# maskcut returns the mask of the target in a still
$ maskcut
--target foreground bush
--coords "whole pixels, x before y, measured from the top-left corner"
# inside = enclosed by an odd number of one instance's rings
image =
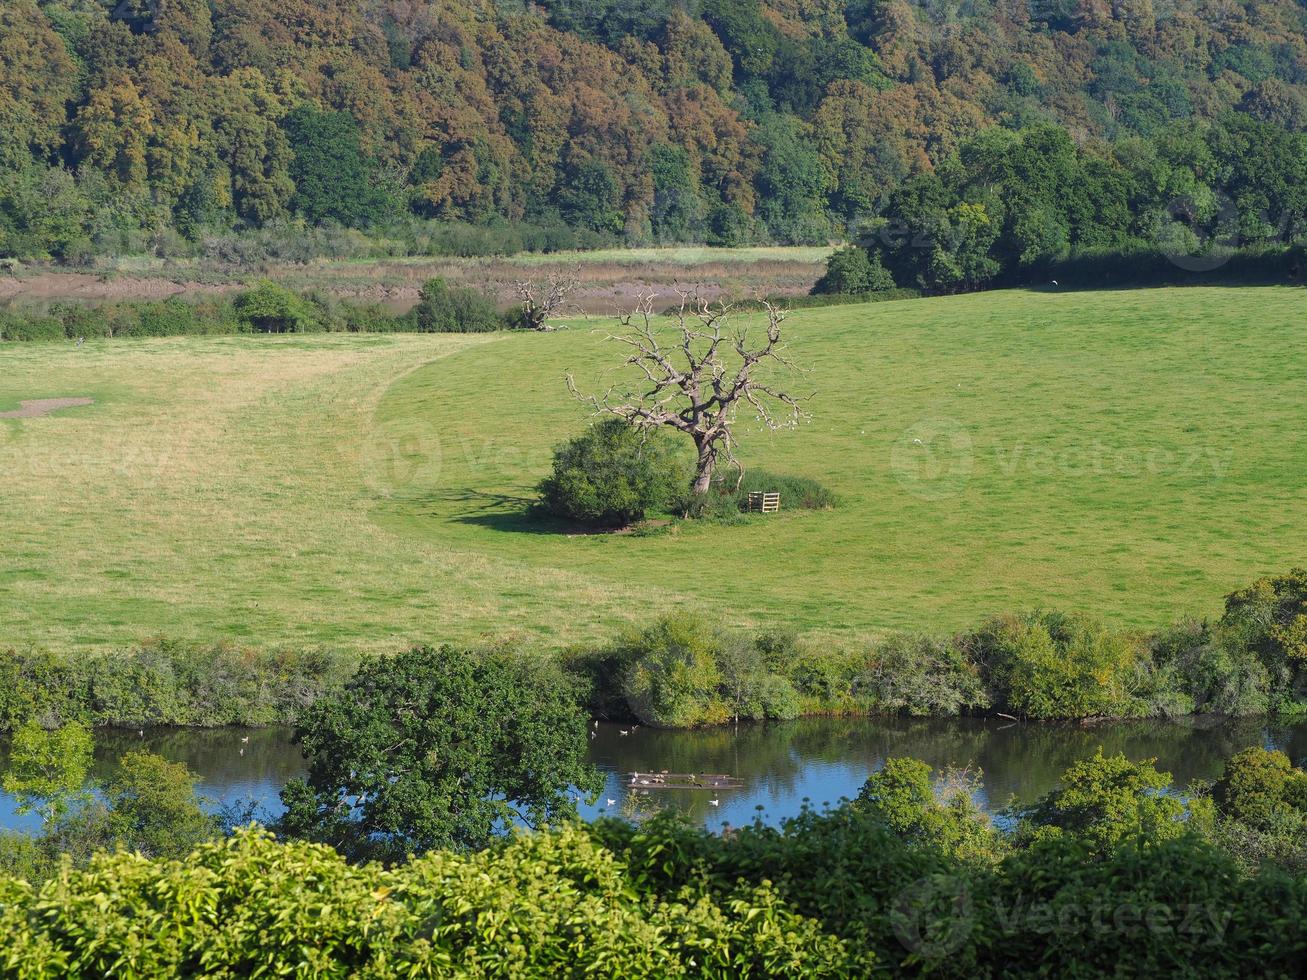
[[[0,881],[0,974],[14,977],[205,976],[622,977],[856,976],[873,966],[873,959],[791,911],[766,885],[740,887],[723,900],[695,891],[672,897],[650,897],[633,888],[628,868],[580,827],[520,838],[502,848],[469,857],[440,851],[388,871],[376,865],[351,866],[328,847],[301,843],[281,844],[257,830],[199,848],[183,862],[151,862],[131,853],[99,856],[85,871],[71,871],[34,890],[18,881]]]
[[[351,864],[323,845],[279,842],[253,828],[199,847],[183,860],[151,860],[129,853],[103,854],[34,888],[18,879],[0,879],[0,976],[179,976],[680,977],[860,977],[875,973],[957,976],[1115,976],[1124,962],[1133,976],[1296,976],[1306,953],[1307,878],[1270,869],[1248,874],[1194,833],[1160,838],[1136,832],[1103,852],[1074,834],[1051,836],[1004,854],[964,802],[938,803],[929,797],[920,768],[908,765],[869,783],[862,801],[825,813],[807,812],[775,829],[755,824],[720,837],[666,816],[638,826],[610,820],[518,836],[476,855],[439,851],[390,867]]]

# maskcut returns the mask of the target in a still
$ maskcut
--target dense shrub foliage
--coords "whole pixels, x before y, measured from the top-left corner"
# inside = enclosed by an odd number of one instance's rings
[[[28,649],[0,651],[0,731],[14,729],[31,719],[51,728],[74,720],[90,725],[138,727],[161,725],[208,726],[293,723],[302,711],[348,677],[356,664],[355,658],[324,651],[250,649],[221,645],[197,645],[159,641],[101,654],[59,654]]]
[[[1133,808],[1150,797],[1114,779],[1103,804],[1082,820],[1068,789],[1061,798],[1078,816],[1057,834],[1036,833],[1014,845],[985,822],[961,793],[938,795],[926,767],[911,760],[892,760],[868,782],[859,800],[825,813],[808,812],[776,829],[754,824],[718,837],[673,818],[657,817],[638,826],[614,820],[522,834],[473,855],[440,850],[390,866],[349,864],[331,848],[301,842],[280,843],[255,828],[200,846],[182,860],[151,860],[133,853],[100,854],[37,885],[0,878],[0,976],[252,975],[495,977],[599,976],[696,977],[859,977],[879,973],[957,976],[1113,976],[1125,961],[1137,975],[1294,977],[1306,953],[1307,877],[1268,867],[1246,871],[1194,830],[1136,820]],[[1090,766],[1121,771],[1116,760],[1099,760]]]
[[[553,472],[540,483],[536,513],[598,525],[621,526],[643,519],[647,513],[662,510],[680,503],[687,494],[692,474],[688,458],[677,450],[674,440],[659,432],[639,432],[622,419],[604,418],[554,450]]]
[[[351,856],[395,859],[439,847],[472,848],[483,846],[517,817],[534,825],[574,812],[569,789],[595,795],[603,782],[585,761],[586,723],[569,680],[552,665],[511,651],[418,647],[402,654],[367,661],[341,690],[327,694],[304,712],[294,735],[308,762],[307,778],[290,782],[281,795],[287,809],[280,826],[297,836],[329,843]]]
[[[502,329],[508,324],[499,314],[490,298],[468,287],[450,287],[443,279],[435,278],[426,282],[422,288],[419,301],[412,313],[417,330],[424,332],[486,332]]]

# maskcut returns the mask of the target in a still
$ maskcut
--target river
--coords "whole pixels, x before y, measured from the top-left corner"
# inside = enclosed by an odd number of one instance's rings
[[[711,828],[746,823],[759,816],[771,824],[799,812],[805,804],[821,807],[855,795],[868,774],[893,755],[920,758],[935,767],[966,767],[984,773],[979,804],[994,811],[1014,800],[1029,801],[1053,788],[1062,771],[1102,746],[1106,753],[1123,752],[1132,759],[1156,758],[1158,768],[1173,773],[1177,790],[1219,775],[1224,759],[1250,745],[1280,748],[1300,767],[1307,762],[1307,721],[1277,722],[1207,718],[1092,724],[1016,723],[999,719],[814,719],[698,731],[667,731],[603,724],[589,744],[590,758],[607,776],[607,787],[595,805],[580,804],[580,813],[589,820],[603,812],[639,817],[661,806],[677,807]],[[105,729],[96,732],[96,774],[106,777],[122,753],[141,747],[185,764],[200,777],[200,791],[214,807],[238,808],[250,802],[265,820],[279,813],[278,791],[287,780],[304,772],[304,763],[286,728],[260,729],[150,729],[141,734]],[[744,781],[736,790],[631,790],[629,772],[727,773]],[[35,830],[37,818],[15,814],[14,801],[0,792],[0,828]],[[0,744],[0,768],[7,764],[7,747]]]

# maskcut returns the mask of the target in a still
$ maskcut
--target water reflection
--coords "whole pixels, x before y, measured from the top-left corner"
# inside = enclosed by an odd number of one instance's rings
[[[868,774],[892,756],[918,757],[936,768],[967,767],[983,771],[982,804],[995,809],[1015,799],[1028,801],[1050,790],[1064,769],[1102,747],[1106,753],[1123,752],[1132,759],[1156,757],[1158,768],[1171,772],[1179,789],[1199,778],[1215,778],[1229,755],[1254,744],[1285,750],[1297,766],[1307,764],[1307,722],[1274,725],[1262,720],[1189,719],[1176,722],[1139,721],[1084,726],[1075,724],[1018,724],[1002,720],[808,719],[789,723],[691,732],[665,732],[642,727],[621,735],[624,726],[602,724],[590,745],[591,760],[607,774],[607,786],[596,804],[579,808],[588,820],[605,811],[638,818],[663,807],[675,807],[710,826],[745,823],[760,814],[771,823],[799,812],[805,801],[819,807],[855,795]],[[200,790],[217,806],[237,806],[253,800],[268,818],[280,812],[278,793],[286,781],[303,772],[303,761],[286,728],[250,730],[154,729],[143,733],[101,729],[96,734],[96,775],[106,776],[121,753],[142,747],[188,766],[201,777]],[[727,773],[744,779],[743,789],[665,790],[631,788],[628,773],[661,771]],[[36,829],[36,818],[15,816],[12,800],[0,793],[0,827]],[[0,767],[7,763],[6,746],[0,744]]]

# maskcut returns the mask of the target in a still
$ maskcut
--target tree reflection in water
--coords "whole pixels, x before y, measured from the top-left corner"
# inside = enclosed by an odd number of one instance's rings
[[[1029,801],[1052,789],[1063,770],[1102,747],[1106,754],[1121,752],[1133,759],[1156,758],[1158,768],[1172,773],[1180,790],[1197,778],[1216,778],[1228,756],[1251,745],[1281,748],[1298,766],[1307,762],[1307,722],[1276,723],[1265,720],[1198,718],[1170,722],[1142,721],[1095,724],[1014,723],[1003,719],[814,719],[786,723],[671,732],[641,727],[622,737],[620,725],[601,724],[590,746],[592,760],[610,775],[606,789],[595,805],[580,807],[588,820],[603,812],[639,820],[664,807],[674,807],[711,826],[746,823],[760,814],[771,823],[799,812],[806,803],[819,808],[856,795],[866,776],[890,756],[918,757],[935,768],[966,767],[984,772],[980,804],[996,810],[1014,799]],[[201,777],[201,792],[219,805],[236,809],[249,800],[259,805],[264,819],[280,813],[278,793],[286,781],[303,772],[303,761],[287,729],[153,729],[144,731],[97,730],[96,775],[106,776],[122,753],[142,747],[185,764]],[[675,772],[729,773],[745,780],[742,790],[652,790],[631,794],[628,773]],[[13,801],[0,794],[0,827],[27,827],[13,812]],[[0,742],[0,767],[5,766],[5,746]]]

